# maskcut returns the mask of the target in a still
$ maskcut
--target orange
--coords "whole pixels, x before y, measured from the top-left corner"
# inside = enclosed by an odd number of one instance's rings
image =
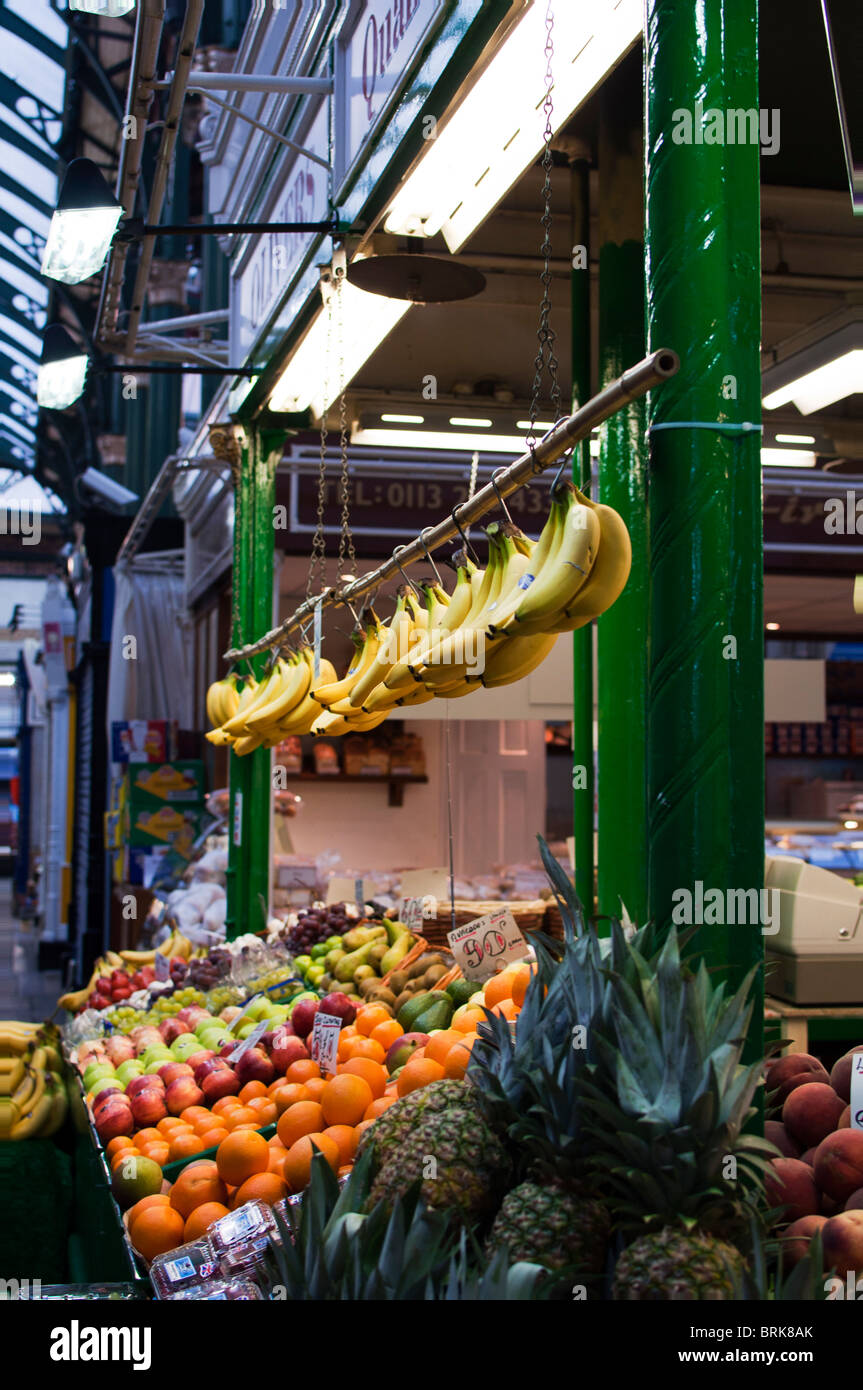
[[[353,1159],[359,1140],[359,1136],[354,1127],[347,1125],[333,1125],[323,1131],[324,1135],[332,1139],[338,1146],[341,1165],[351,1163]]]
[[[129,1136],[118,1136],[110,1140],[105,1150],[106,1155],[109,1159],[113,1158],[114,1154],[123,1149],[136,1147],[137,1142],[140,1136],[145,1131],[140,1131],[134,1142]]]
[[[391,1018],[376,1025],[370,1035],[372,1040],[378,1042],[387,1050],[405,1032],[397,1020]]]
[[[126,1158],[140,1156],[141,1152],[136,1145],[125,1149],[118,1149],[109,1161],[109,1167],[112,1174]]]
[[[228,1138],[222,1141],[217,1151],[216,1160],[219,1174],[223,1181],[238,1186],[255,1174],[267,1171],[269,1160],[269,1151],[267,1142],[261,1135],[248,1131],[240,1131],[229,1134]]]
[[[301,1101],[286,1110],[279,1119],[277,1125],[277,1134],[284,1147],[289,1150],[293,1144],[304,1135],[320,1130],[324,1124],[324,1113],[320,1103],[313,1101]]]
[[[171,1162],[190,1157],[201,1152],[206,1147],[201,1137],[191,1132],[180,1131],[171,1136],[170,1145],[170,1158]]]
[[[335,1141],[324,1133],[317,1132],[302,1136],[289,1148],[284,1160],[283,1170],[285,1181],[295,1193],[301,1190],[308,1184],[314,1144],[324,1155],[335,1173],[340,1165],[339,1149]]]
[[[258,1127],[262,1128],[276,1122],[279,1113],[276,1105],[268,1096],[251,1098],[247,1106],[256,1113]]]
[[[170,1135],[176,1131],[184,1129],[183,1122],[176,1117],[172,1116],[168,1116],[157,1122],[155,1127],[163,1137],[170,1138]]]
[[[164,1135],[160,1133],[158,1129],[154,1127],[147,1127],[137,1131],[134,1136],[134,1143],[139,1149],[144,1144],[148,1144],[154,1142],[164,1142]]]
[[[377,1025],[392,1020],[392,1014],[383,1004],[369,1004],[360,1008],[357,1013],[356,1024],[358,1032],[364,1036],[369,1037]]]
[[[349,1164],[343,1165],[337,1170],[337,1177],[341,1179],[341,1178],[349,1176],[354,1165],[350,1162]]]
[[[361,1076],[369,1084],[374,1099],[380,1098],[384,1093],[388,1078],[388,1073],[382,1064],[365,1057],[353,1057],[340,1066],[340,1073]]]
[[[458,1029],[450,1028],[432,1034],[424,1048],[424,1057],[443,1065],[450,1049],[456,1044],[462,1041],[464,1035]]]
[[[499,1002],[492,1008],[492,1012],[496,1015],[501,1016],[510,1021],[516,1019],[520,1010],[515,1004],[511,998],[506,998]]]
[[[289,1066],[285,1074],[285,1079],[289,1082],[303,1084],[310,1079],[321,1077],[320,1069],[317,1063],[311,1059],[300,1059]]]
[[[355,1125],[364,1117],[364,1113],[374,1098],[370,1085],[363,1077],[345,1073],[333,1077],[328,1083],[322,1098],[321,1104],[326,1125]]]
[[[127,1227],[130,1233],[133,1225],[142,1212],[154,1206],[170,1206],[170,1199],[168,1193],[151,1194],[141,1199],[130,1208],[127,1214]]]
[[[354,1127],[356,1133],[359,1140],[366,1129],[370,1127],[370,1125],[374,1123],[372,1119],[363,1119],[358,1125]]]
[[[477,1006],[473,1006],[466,1009],[464,1013],[452,1022],[452,1028],[467,1033],[474,1033],[478,1025],[486,1022],[486,1016],[482,1009]]]
[[[312,1099],[305,1085],[294,1083],[287,1083],[282,1080],[277,1088],[273,1091],[272,1096],[277,1108],[278,1114],[281,1115],[285,1110],[298,1101]]]
[[[170,1191],[170,1205],[186,1219],[195,1208],[205,1203],[225,1203],[227,1194],[224,1182],[219,1175],[217,1165],[212,1161],[206,1161],[189,1166],[180,1172]]]
[[[287,1151],[281,1145],[277,1148],[270,1148],[269,1152],[268,1171],[283,1179],[283,1168],[285,1156]]]
[[[304,1089],[307,1091],[309,1100],[320,1101],[325,1086],[328,1078],[319,1077],[321,1078],[310,1078],[304,1085]]]
[[[375,1119],[394,1103],[398,1097],[394,1096],[379,1097],[372,1102],[364,1113],[363,1120],[371,1121]]]
[[[196,1126],[196,1121],[201,1118],[210,1120],[210,1111],[205,1107],[197,1105],[193,1105],[185,1108],[180,1114],[179,1118],[188,1124],[194,1129]]]
[[[212,1127],[201,1134],[206,1149],[216,1147],[227,1137],[229,1132],[227,1128],[216,1123]]]
[[[397,1086],[399,1098],[404,1096],[431,1083],[444,1077],[444,1069],[440,1064],[425,1058],[417,1060],[415,1055],[404,1067],[398,1077]]]
[[[238,1094],[238,1098],[243,1105],[247,1105],[250,1099],[264,1097],[267,1093],[267,1088],[264,1083],[258,1080],[253,1080],[246,1083],[240,1090]]]
[[[347,1061],[356,1058],[367,1058],[383,1064],[386,1054],[385,1050],[381,1044],[369,1038],[360,1036],[349,1041],[345,1049],[345,1057],[338,1059]]]
[[[360,1035],[354,1025],[349,1025],[341,1029],[339,1036],[337,1055],[337,1060],[340,1062],[347,1059],[349,1055],[347,1049],[349,1044]]]
[[[511,997],[513,1001],[519,1008],[523,1005],[527,988],[533,973],[531,967],[526,964],[522,964],[514,972],[514,978]]]
[[[477,1039],[477,1034],[463,1035],[461,1042],[449,1050],[443,1065],[445,1078],[462,1080],[465,1075],[470,1058],[471,1050]]]
[[[511,1000],[514,981],[514,971],[504,971],[489,979],[483,987],[483,992],[485,1007],[492,1009],[503,1000]]]
[[[171,1250],[183,1242],[184,1220],[180,1213],[169,1206],[157,1205],[141,1212],[134,1224],[134,1232],[130,1232],[134,1248],[146,1259],[150,1261],[160,1254]]]
[[[229,1112],[223,1117],[225,1126],[232,1131],[241,1125],[253,1124],[255,1128],[259,1127],[258,1122],[258,1118],[256,1112],[247,1106],[238,1106],[237,1108]]]
[[[237,1190],[232,1199],[232,1210],[248,1202],[258,1199],[271,1206],[288,1195],[288,1188],[281,1175],[271,1171],[258,1173],[245,1180]]]
[[[236,1096],[224,1096],[215,1102],[211,1108],[213,1114],[220,1116],[231,1110],[238,1108],[241,1103]]]
[[[145,1157],[149,1158],[163,1167],[170,1162],[170,1143],[166,1140],[149,1143],[141,1147],[141,1154]]]
[[[220,1218],[229,1214],[229,1208],[221,1202],[208,1202],[202,1204],[194,1209],[186,1220],[183,1235],[184,1243],[196,1240],[203,1236],[212,1224]]]

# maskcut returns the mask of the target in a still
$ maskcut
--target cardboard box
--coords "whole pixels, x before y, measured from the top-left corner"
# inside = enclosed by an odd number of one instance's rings
[[[209,818],[203,808],[180,806],[130,806],[126,819],[126,840],[130,847],[161,846],[170,847],[184,858],[191,858],[194,843],[202,833]]]
[[[160,764],[177,758],[177,721],[149,721],[135,720],[131,721],[113,721],[111,727],[112,761],[118,763],[151,763]]]
[[[202,804],[205,794],[205,770],[202,760],[178,760],[157,765],[147,764],[130,766],[124,775],[125,794],[131,805]]]

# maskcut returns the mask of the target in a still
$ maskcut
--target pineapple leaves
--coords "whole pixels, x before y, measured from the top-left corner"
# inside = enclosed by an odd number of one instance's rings
[[[584,934],[586,927],[585,915],[583,907],[568,876],[552,854],[543,836],[537,835],[542,862],[563,919],[564,939],[568,944],[573,938],[579,938]]]

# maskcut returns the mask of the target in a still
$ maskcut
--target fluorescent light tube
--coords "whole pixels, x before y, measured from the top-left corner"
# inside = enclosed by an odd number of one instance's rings
[[[761,448],[761,467],[812,468],[816,467],[816,456],[813,452],[797,449],[777,449],[769,448]]]
[[[69,9],[77,11],[97,15],[107,18],[119,18],[134,10],[136,0],[69,0]]]
[[[449,417],[449,424],[456,427],[479,428],[491,428],[493,425],[493,420],[469,417]]]
[[[385,413],[380,416],[381,422],[389,424],[415,424],[422,425],[426,417],[415,415],[391,413]]]
[[[428,430],[395,430],[371,428],[363,428],[353,433],[351,444],[379,447],[458,451],[498,453],[507,453],[519,458],[526,452],[525,441],[521,436],[493,435],[483,435],[480,441],[474,434]]]
[[[797,445],[798,444],[815,444],[815,436],[777,433],[774,437],[777,444]]]

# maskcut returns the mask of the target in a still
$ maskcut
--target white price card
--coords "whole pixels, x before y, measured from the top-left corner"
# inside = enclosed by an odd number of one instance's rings
[[[423,920],[424,897],[407,897],[400,899],[398,918],[406,926],[412,929],[421,927]]]
[[[447,934],[450,947],[466,979],[482,982],[499,972],[506,964],[524,959],[528,954],[527,944],[509,909],[504,907],[455,929]]]
[[[234,1062],[257,1044],[268,1030],[271,1020],[265,1019],[258,1023],[245,1039],[229,1054],[229,1061]]]
[[[850,1101],[850,1128],[863,1129],[863,1053],[857,1053],[853,1056],[851,1076]]]
[[[338,1043],[342,1022],[341,1017],[325,1014],[319,1011],[315,1016],[311,1044],[311,1056],[318,1064],[322,1072],[335,1074],[337,1068],[337,1057]]]
[[[170,976],[170,961],[167,955],[157,950],[154,960],[155,980],[158,982],[163,982],[168,980]]]
[[[237,1015],[233,1019],[228,1028],[228,1032],[234,1032],[243,1019],[250,1007],[256,1000],[261,998],[260,993],[256,993],[249,998],[242,1007]]]

